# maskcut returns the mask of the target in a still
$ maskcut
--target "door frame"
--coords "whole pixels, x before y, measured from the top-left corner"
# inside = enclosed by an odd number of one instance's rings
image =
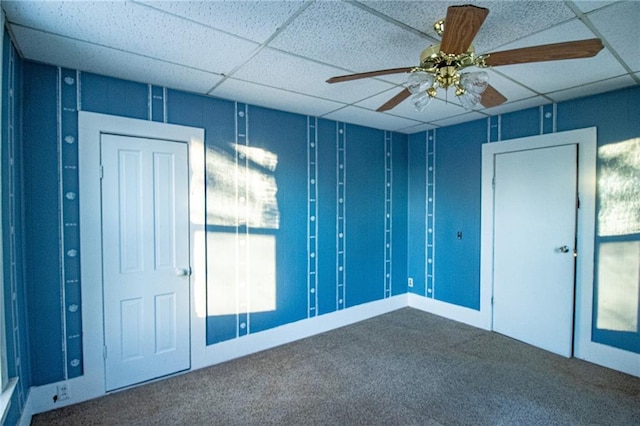
[[[594,285],[594,255],[596,188],[597,127],[581,129],[484,144],[482,150],[481,273],[480,307],[483,327],[492,330],[493,262],[493,218],[494,214],[492,181],[494,173],[494,158],[496,154],[536,148],[540,148],[571,144],[578,144],[578,192],[580,204],[577,214],[577,244],[575,304],[574,319],[574,357],[638,376],[640,376],[639,355],[626,351],[597,343],[592,341],[592,324]]]
[[[190,282],[190,337],[191,369],[194,364],[194,353],[200,353],[205,343],[205,316],[198,317],[197,312],[202,314],[205,300],[200,293],[205,287],[204,225],[205,221],[204,201],[205,197],[204,178],[204,129],[136,119],[79,111],[78,166],[79,179],[80,235],[81,248],[80,252],[82,307],[83,361],[84,375],[74,380],[73,392],[82,392],[84,400],[106,394],[105,366],[103,354],[104,336],[103,321],[102,262],[101,219],[100,140],[103,132],[127,136],[176,141],[188,144],[189,172],[189,193],[190,260],[192,271]]]

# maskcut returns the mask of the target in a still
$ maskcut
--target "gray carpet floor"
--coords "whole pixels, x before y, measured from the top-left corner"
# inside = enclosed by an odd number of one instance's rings
[[[239,359],[34,416],[32,425],[382,425],[640,425],[640,379],[575,359],[566,359],[495,333],[487,332],[410,308],[405,308],[388,314]]]

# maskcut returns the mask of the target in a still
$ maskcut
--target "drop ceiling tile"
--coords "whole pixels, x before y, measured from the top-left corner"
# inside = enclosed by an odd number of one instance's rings
[[[324,114],[323,118],[360,125],[381,129],[394,131],[412,126],[420,123],[409,119],[376,112],[353,106],[349,106],[325,115]]]
[[[492,116],[522,110],[550,103],[549,100],[541,96],[536,96],[531,98],[521,100],[513,102],[508,102],[504,104],[492,108],[484,109],[483,112]]]
[[[226,73],[249,58],[258,45],[252,42],[244,40],[139,4],[128,2],[25,2],[23,3],[3,3],[10,22],[34,28],[39,28],[44,31],[78,40],[82,40],[96,44],[217,73]]]
[[[394,85],[371,78],[331,84],[325,83],[327,79],[333,76],[345,74],[343,70],[316,63],[303,58],[272,49],[265,48],[248,63],[232,76],[243,80],[332,100],[348,103],[352,103],[389,89]]]
[[[550,28],[567,20],[575,18],[575,14],[561,1],[491,1],[487,2],[480,2],[479,5],[489,8],[490,12],[476,38],[476,52],[483,53],[494,50],[512,42]]]
[[[506,97],[508,101],[514,101],[531,97],[537,94],[536,93],[521,85],[507,78],[500,74],[500,68],[496,68],[496,70],[489,69],[485,70],[489,73],[489,82],[492,86]]]
[[[226,80],[212,92],[210,94],[214,96],[247,103],[254,105],[302,114],[316,116],[320,116],[344,106],[343,104],[274,88],[264,86],[249,82],[242,81],[231,78]]]
[[[583,24],[576,18],[543,31],[538,32],[525,38],[516,40],[505,45],[501,46],[500,50],[508,50],[517,48],[569,41],[587,39],[595,37],[593,33]]]
[[[565,101],[571,99],[588,96],[596,94],[615,90],[637,84],[631,76],[627,75],[612,78],[581,86],[548,94],[548,96],[556,102]]]
[[[616,3],[616,1],[606,1],[584,0],[574,0],[573,2],[582,12],[586,13],[601,8],[610,4]]]
[[[287,1],[163,1],[144,1],[143,3],[151,7],[163,10],[169,13],[189,19],[203,24],[262,44],[277,31],[283,24],[303,6],[304,0],[289,0]]]
[[[405,128],[401,128],[397,130],[399,132],[408,134],[412,134],[429,130],[436,128],[437,128],[437,126],[430,124],[419,124],[419,125],[407,127]]]
[[[636,1],[630,2],[622,2],[590,14],[588,17],[609,44],[625,61],[630,68],[634,71],[640,70],[640,27],[637,22],[640,22],[640,2]]]
[[[392,84],[399,85],[404,85],[406,82],[409,75],[409,73],[401,73],[397,74],[394,74],[377,77],[375,78],[377,79],[392,83]]]
[[[589,58],[519,64],[496,67],[499,72],[510,78],[539,93],[546,93],[571,87],[578,86],[605,79],[612,75],[620,75],[625,73],[624,69],[614,57],[604,48],[595,57]],[[578,20],[571,21],[505,46],[505,50],[516,48],[568,41],[587,39],[594,37],[593,33],[589,30]]]
[[[360,107],[375,111],[379,107],[404,89],[401,87],[396,87],[387,91],[371,97],[355,104]],[[402,105],[406,103],[410,103],[410,98],[403,102],[391,111],[395,112],[394,110]]]
[[[11,30],[19,41],[18,47],[26,58],[73,69],[135,81],[199,93],[205,93],[221,79],[220,75],[204,72],[199,70],[121,51],[49,34],[19,26],[12,26]],[[49,47],[56,46],[55,50]]]
[[[433,24],[446,16],[447,7],[454,4],[459,4],[461,2],[441,1],[361,1],[362,4],[408,26],[433,38],[430,42],[440,40],[440,36],[437,35],[433,28]]]
[[[482,27],[475,38],[474,44],[477,52],[483,53],[500,46],[542,30],[569,19],[576,17],[563,2],[545,1],[473,1],[474,5],[489,9],[489,13]],[[446,11],[449,6],[464,4],[459,1],[435,1],[413,2],[391,1],[366,1],[366,5],[382,13],[430,35],[438,40],[440,39],[433,29],[433,22],[446,17]]]
[[[433,124],[442,127],[449,126],[466,122],[470,121],[479,120],[477,119],[487,118],[487,115],[481,113],[476,111],[465,113],[460,115],[434,121]]]
[[[310,58],[331,65],[358,72],[418,65],[420,53],[426,43],[423,38],[414,34],[350,4],[345,2],[323,1],[313,3],[303,12],[271,42],[270,46]]]

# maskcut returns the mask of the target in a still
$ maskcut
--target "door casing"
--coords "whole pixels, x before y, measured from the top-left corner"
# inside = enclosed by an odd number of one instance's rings
[[[603,348],[594,348],[595,343],[591,342],[591,327],[593,291],[593,266],[595,219],[595,205],[597,141],[596,127],[549,134],[485,144],[482,147],[482,187],[481,242],[481,310],[487,328],[491,330],[493,269],[493,240],[494,230],[493,219],[494,215],[492,179],[494,175],[494,158],[497,154],[537,148],[551,147],[561,145],[578,144],[578,196],[581,203],[577,213],[577,244],[575,310],[574,339],[574,356],[601,364],[606,361],[607,356],[596,355]]]
[[[102,133],[186,142],[189,147],[189,215],[190,255],[192,267],[190,300],[191,332],[190,340],[192,367],[194,355],[198,356],[205,348],[205,337],[204,298],[201,293],[204,288],[205,267],[204,260],[204,225],[205,221],[204,200],[204,129],[79,111],[79,136],[78,141],[79,163],[78,171],[80,184],[79,201],[80,213],[82,314],[83,334],[83,360],[84,374],[73,381],[72,389],[82,390],[82,401],[106,394],[105,369],[103,351],[104,340],[103,317],[101,221],[100,166],[100,138]]]

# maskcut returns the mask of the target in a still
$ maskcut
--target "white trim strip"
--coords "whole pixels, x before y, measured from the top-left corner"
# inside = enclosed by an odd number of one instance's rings
[[[308,317],[318,316],[318,220],[317,215],[318,189],[317,185],[318,171],[317,145],[318,137],[318,119],[308,116],[307,119],[307,188],[308,194],[307,209],[308,213],[307,218],[307,264],[308,290],[307,294],[308,300]]]

